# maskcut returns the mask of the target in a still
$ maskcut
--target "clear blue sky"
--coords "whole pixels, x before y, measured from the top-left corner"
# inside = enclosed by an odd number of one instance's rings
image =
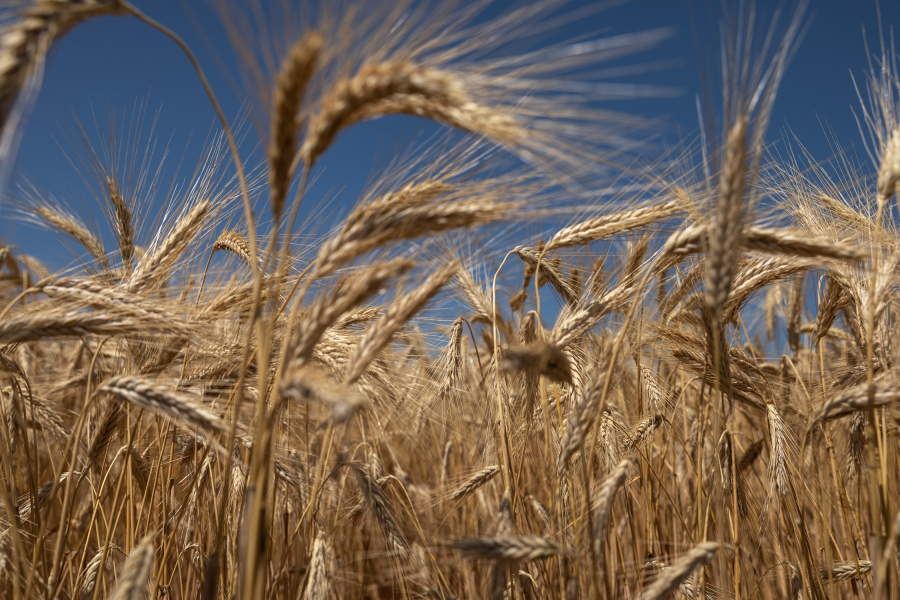
[[[183,176],[189,176],[210,130],[216,125],[212,109],[188,61],[171,41],[132,18],[102,18],[77,27],[56,45],[46,70],[44,83],[21,144],[16,172],[25,172],[42,187],[65,199],[72,207],[91,206],[82,181],[65,156],[73,153],[63,130],[73,131],[72,118],[79,120],[89,132],[104,131],[108,107],[121,119],[130,119],[138,106],[145,106],[145,133],[156,117],[157,158],[168,147],[167,182],[177,175],[179,161]],[[850,72],[861,82],[868,63],[862,35],[865,28],[871,51],[878,51],[878,30],[875,0],[812,0],[807,15],[809,28],[781,86],[768,137],[775,141],[788,127],[819,160],[832,155],[823,128],[830,128],[843,147],[856,146],[864,157],[852,109],[858,106]],[[609,8],[556,33],[556,39],[595,30],[606,36],[671,26],[674,35],[653,49],[625,60],[628,64],[666,62],[664,69],[618,80],[678,88],[676,96],[609,103],[608,108],[662,119],[661,129],[670,143],[697,133],[695,97],[699,89],[698,56],[707,68],[714,67],[721,5],[717,0],[635,0]],[[416,119],[394,118],[361,125],[344,135],[319,165],[320,175],[311,199],[332,197],[342,189],[339,202],[351,203],[385,154],[433,131]],[[199,56],[229,118],[238,119],[248,96],[231,85],[229,46],[222,26],[206,0],[133,0],[137,6],[181,35]],[[63,267],[73,259],[61,244],[0,212],[0,234],[6,243],[15,244],[54,267]],[[882,1],[883,32],[889,36],[889,26],[900,25],[900,1]],[[255,132],[250,128],[242,150],[254,165],[261,159]],[[756,3],[760,18],[766,23],[775,8],[785,3],[761,0]],[[210,48],[215,48],[225,62],[216,59]],[[791,13],[794,3],[786,3],[786,12]]]

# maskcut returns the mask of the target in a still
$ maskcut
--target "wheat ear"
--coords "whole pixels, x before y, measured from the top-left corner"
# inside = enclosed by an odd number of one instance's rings
[[[128,14],[121,3],[116,0],[34,0],[22,9],[19,17],[0,34],[0,130],[4,129],[13,106],[28,77],[40,72],[41,66],[53,42],[82,21],[103,15]]]
[[[563,553],[562,549],[553,543],[541,537],[534,535],[524,535],[522,536],[506,536],[473,538],[454,541],[453,546],[463,554],[471,558],[511,562],[525,562],[547,558]]]
[[[131,211],[114,179],[107,176],[106,180],[109,199],[116,217],[116,232],[119,244],[120,254],[127,273],[130,274],[133,269],[133,264],[135,248],[134,234]]]
[[[313,545],[308,570],[308,577],[303,598],[310,600],[327,600],[330,596],[330,586],[329,575],[327,571],[328,555],[328,545],[324,533],[319,530]]]
[[[136,292],[142,291],[156,280],[162,277],[167,269],[176,261],[201,225],[212,207],[212,203],[208,199],[199,202],[181,218],[165,239],[141,258],[126,287],[127,291]]]
[[[252,263],[249,245],[244,237],[235,231],[227,229],[223,230],[213,245],[211,252],[213,253],[220,250],[225,250],[232,253],[243,261],[245,265],[250,266]]]
[[[301,153],[309,170],[327,149],[341,130],[359,121],[386,115],[404,113],[427,117],[464,131],[482,134],[503,142],[514,141],[523,135],[522,130],[511,117],[496,112],[471,100],[450,74],[404,62],[366,64],[355,76],[338,81],[321,99],[318,112],[310,120]]]
[[[786,450],[786,439],[785,426],[774,404],[770,403],[766,405],[770,437],[770,459],[769,474],[770,484],[780,495],[784,496],[788,494],[788,476]]]
[[[109,265],[105,249],[102,242],[83,225],[70,216],[57,211],[45,206],[39,206],[34,209],[50,224],[69,235],[77,241],[96,259],[108,270]]]
[[[112,600],[138,600],[145,593],[154,562],[153,536],[147,536],[141,540],[137,546],[133,548],[125,563],[117,586],[109,598]]]
[[[613,502],[617,493],[623,486],[632,463],[631,459],[622,460],[609,476],[602,483],[595,503],[593,540],[595,555],[599,557],[603,556],[609,520]]]
[[[214,432],[228,430],[227,424],[219,418],[191,400],[175,394],[158,390],[153,383],[136,377],[119,376],[109,379],[101,385],[98,391],[112,393],[116,398],[140,407],[150,409],[164,414],[189,429],[199,428]]]
[[[714,542],[706,542],[698,544],[676,563],[671,567],[667,569],[649,586],[645,588],[640,600],[662,600],[669,597],[696,569],[704,565],[712,559],[721,544]]]
[[[276,220],[281,215],[291,179],[293,161],[297,143],[296,138],[300,123],[298,114],[307,85],[314,72],[317,57],[323,44],[323,36],[317,32],[310,32],[305,35],[292,46],[282,65],[276,81],[270,130],[270,143],[268,151],[270,200]]]
[[[306,315],[298,326],[292,346],[293,359],[302,363],[311,355],[314,347],[324,332],[346,312],[366,300],[380,290],[388,280],[403,274],[414,265],[411,261],[404,259],[395,259],[390,261],[378,263],[355,276],[351,282],[335,296],[326,301],[319,301]]]
[[[611,214],[587,220],[564,228],[557,232],[545,245],[545,253],[551,250],[587,244],[615,235],[636,229],[675,215],[682,210],[681,203],[674,201],[668,201],[662,203]]]
[[[496,465],[483,468],[463,482],[459,487],[449,494],[449,500],[454,501],[463,499],[488,482],[500,471],[500,467]]]
[[[371,326],[350,356],[344,382],[349,385],[357,381],[379,351],[388,343],[395,333],[433,297],[446,284],[459,268],[459,262],[455,261],[440,268],[427,278],[425,282],[410,294],[393,302],[379,320]]]

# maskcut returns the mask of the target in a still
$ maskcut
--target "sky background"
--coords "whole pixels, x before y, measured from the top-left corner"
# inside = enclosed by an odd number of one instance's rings
[[[91,203],[79,170],[72,166],[73,147],[67,138],[80,122],[95,143],[103,144],[109,113],[127,125],[143,116],[142,146],[147,144],[152,123],[157,161],[168,147],[164,181],[182,181],[191,174],[211,131],[217,130],[214,113],[188,60],[170,40],[133,18],[106,17],[81,24],[55,45],[46,69],[44,83],[22,139],[16,168],[8,189],[24,174],[90,219]],[[786,135],[796,136],[819,161],[834,155],[825,130],[831,131],[839,144],[866,159],[852,110],[859,106],[851,74],[861,83],[868,66],[863,30],[867,34],[870,53],[878,50],[879,27],[875,0],[811,0],[806,19],[809,27],[781,85],[768,133],[773,143]],[[722,4],[713,0],[633,0],[607,9],[558,30],[548,42],[592,32],[601,37],[668,27],[673,35],[654,48],[619,61],[623,64],[660,65],[651,72],[617,78],[617,82],[654,84],[676,92],[658,97],[612,102],[603,107],[657,119],[660,139],[671,145],[697,135],[696,99],[700,86],[699,64],[714,68]],[[336,198],[327,217],[316,225],[324,232],[355,199],[387,152],[409,146],[435,130],[417,118],[393,117],[359,125],[343,135],[318,165],[318,178],[306,206],[316,206],[315,200]],[[240,120],[252,92],[234,85],[238,80],[225,31],[207,0],[133,0],[135,5],[182,36],[201,60],[229,120]],[[4,204],[0,217],[0,235],[5,243],[14,245],[57,269],[72,263],[72,256],[55,237],[11,217]],[[881,31],[889,37],[891,25],[900,25],[900,0],[881,2]],[[262,158],[256,133],[248,127],[241,151],[247,161],[257,165]],[[786,22],[795,4],[760,0],[756,4],[761,23],[767,23],[778,6],[785,6]],[[522,3],[499,2],[489,11],[499,11]],[[574,9],[586,3],[574,2],[569,4]]]

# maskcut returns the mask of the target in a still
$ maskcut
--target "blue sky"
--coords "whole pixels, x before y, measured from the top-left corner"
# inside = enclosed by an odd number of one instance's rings
[[[189,176],[211,131],[216,127],[214,114],[189,63],[174,44],[134,18],[103,18],[81,25],[56,44],[47,66],[44,82],[21,143],[15,177],[24,172],[39,185],[75,207],[90,206],[79,172],[68,161],[73,149],[66,137],[78,120],[98,144],[110,110],[126,125],[143,112],[144,145],[152,122],[158,159],[167,146],[166,181]],[[769,131],[770,140],[776,141],[789,130],[820,160],[833,154],[824,130],[828,128],[843,147],[856,147],[861,158],[865,157],[852,111],[858,104],[850,73],[861,82],[868,65],[862,29],[866,31],[870,51],[877,52],[879,27],[874,0],[813,0],[807,13],[809,28],[781,86]],[[579,20],[554,33],[553,41],[594,31],[601,35],[614,35],[670,26],[673,35],[653,49],[630,57],[622,63],[660,65],[652,72],[622,77],[615,81],[653,84],[678,90],[675,96],[612,102],[604,107],[659,119],[659,134],[670,144],[697,134],[696,97],[699,87],[698,59],[707,69],[714,68],[722,3],[711,0],[632,0]],[[333,212],[339,214],[341,206],[352,202],[388,151],[404,148],[434,131],[417,119],[389,118],[356,127],[343,136],[318,166],[320,176],[306,206],[316,206],[316,200],[338,197]],[[137,6],[181,35],[198,55],[229,119],[239,120],[249,94],[237,86],[228,41],[217,16],[206,1],[135,0]],[[1,214],[0,237],[54,267],[63,267],[73,259],[64,246],[46,234]],[[888,36],[890,25],[900,25],[900,1],[881,4],[882,30]],[[255,165],[261,160],[256,133],[250,128],[241,151]],[[756,9],[764,23],[782,2],[758,0]],[[500,2],[493,12],[515,4]],[[790,13],[794,4],[787,3],[785,12]]]

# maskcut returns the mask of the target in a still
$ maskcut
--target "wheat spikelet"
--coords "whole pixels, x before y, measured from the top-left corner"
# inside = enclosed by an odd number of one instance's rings
[[[153,536],[147,536],[141,540],[137,546],[133,548],[126,561],[119,577],[119,582],[115,589],[110,596],[111,600],[138,600],[145,592],[154,564]]]
[[[71,236],[77,241],[96,259],[108,270],[109,265],[105,249],[102,242],[95,236],[82,224],[77,221],[74,217],[70,216],[46,206],[38,206],[33,209],[44,218],[50,224]]]
[[[201,200],[183,216],[164,239],[141,258],[126,286],[127,291],[140,292],[165,275],[165,271],[177,260],[192,237],[200,227],[212,207],[212,203],[208,200]]]
[[[270,130],[270,143],[268,148],[270,201],[276,219],[280,217],[286,197],[292,173],[292,167],[296,144],[297,131],[300,125],[298,114],[307,85],[314,72],[316,60],[323,43],[323,36],[317,32],[311,32],[305,35],[292,46],[282,65],[276,80]]]
[[[496,465],[492,465],[484,468],[478,471],[470,477],[464,482],[459,487],[449,494],[448,499],[452,501],[457,501],[463,499],[488,482],[500,471],[500,467]]]
[[[682,210],[679,201],[668,201],[663,203],[645,206],[631,210],[602,216],[584,221],[559,230],[546,244],[543,250],[547,251],[586,244],[648,225],[660,220],[673,216]]]
[[[560,547],[541,537],[533,535],[524,535],[522,536],[505,536],[474,538],[454,541],[452,545],[464,555],[474,559],[480,559],[510,562],[527,562],[551,557],[565,552]]]
[[[227,426],[221,419],[187,398],[159,390],[155,387],[153,383],[136,377],[116,376],[103,383],[97,390],[111,393],[118,399],[135,405],[162,413],[189,429],[199,428],[211,431],[227,431]]]
[[[252,263],[251,254],[249,245],[245,238],[234,230],[223,230],[213,245],[211,252],[222,250],[230,252],[239,258],[249,267]]]
[[[450,74],[403,62],[364,65],[353,77],[340,80],[323,96],[318,112],[311,118],[301,153],[309,170],[331,144],[340,130],[360,121],[390,114],[406,113],[427,117],[464,131],[481,134],[505,142],[514,141],[524,134],[512,118],[494,111],[471,100]]]
[[[459,268],[459,263],[455,261],[440,268],[427,278],[416,290],[391,304],[380,320],[372,325],[349,358],[345,382],[350,385],[356,381],[382,348],[388,343],[396,331],[415,315],[449,280]]]
[[[645,588],[640,600],[662,600],[669,597],[697,568],[703,566],[712,559],[720,544],[713,542],[704,542],[697,545],[671,567],[667,569],[649,586]]]

